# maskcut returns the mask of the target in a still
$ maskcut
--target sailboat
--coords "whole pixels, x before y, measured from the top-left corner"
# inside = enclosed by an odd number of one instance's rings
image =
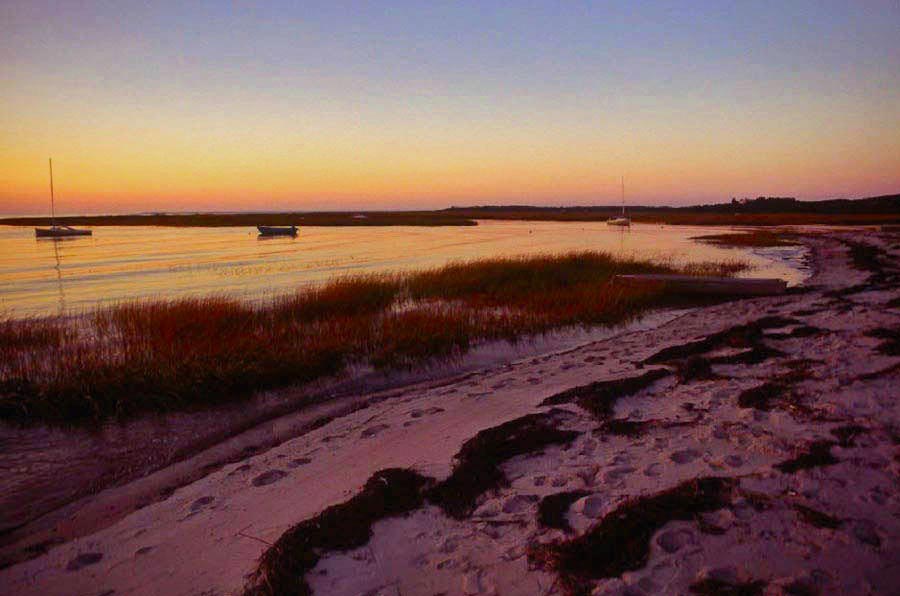
[[[51,228],[35,228],[35,235],[39,238],[57,238],[83,236],[92,236],[92,230],[86,230],[76,229],[66,225],[57,226],[55,220],[55,205],[53,181],[52,158],[49,159],[50,181],[51,207]]]
[[[630,227],[632,221],[626,216],[625,207],[625,200],[624,177],[622,177],[621,187],[622,207],[622,212],[621,216],[607,220],[608,225],[624,227]]]

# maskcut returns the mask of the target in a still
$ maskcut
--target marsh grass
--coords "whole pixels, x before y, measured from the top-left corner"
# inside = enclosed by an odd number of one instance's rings
[[[609,283],[615,273],[678,272],[696,274],[733,274],[741,265],[733,263],[703,265],[679,268],[670,264],[618,259],[600,252],[457,263],[422,272],[342,278],[257,305],[222,296],[120,303],[76,316],[0,320],[0,418],[22,422],[71,423],[130,415],[143,411],[161,411],[209,406],[250,396],[255,391],[302,383],[337,373],[356,362],[382,368],[410,367],[429,359],[459,355],[483,341],[516,339],[574,325],[609,325],[627,321],[651,308],[685,303],[682,298],[655,291],[623,287]]]

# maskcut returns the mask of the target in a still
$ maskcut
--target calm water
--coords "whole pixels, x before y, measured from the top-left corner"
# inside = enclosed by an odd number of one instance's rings
[[[800,266],[802,251],[792,248],[752,252],[719,248],[695,242],[692,237],[722,231],[708,227],[666,226],[636,224],[628,231],[611,228],[604,223],[532,222],[484,222],[472,227],[385,227],[381,228],[323,227],[302,228],[297,238],[258,239],[254,228],[96,227],[92,237],[61,240],[36,239],[31,228],[0,226],[0,314],[15,316],[71,313],[115,301],[152,297],[177,297],[215,293],[259,300],[340,275],[425,268],[456,260],[586,249],[602,250],[621,255],[672,259],[678,262],[744,258],[758,267],[749,276],[783,278],[796,285],[805,275]]]

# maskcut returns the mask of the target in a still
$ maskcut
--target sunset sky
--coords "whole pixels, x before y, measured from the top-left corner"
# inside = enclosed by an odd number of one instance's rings
[[[831,2],[368,2],[270,2],[264,7],[222,2],[56,2],[5,0],[0,4],[0,213],[46,213],[48,155],[53,157],[61,213],[177,210],[359,209],[427,208],[486,203],[603,204],[618,202],[618,177],[624,173],[631,204],[688,204],[763,194],[791,195],[806,199],[900,193],[900,4],[896,0]]]

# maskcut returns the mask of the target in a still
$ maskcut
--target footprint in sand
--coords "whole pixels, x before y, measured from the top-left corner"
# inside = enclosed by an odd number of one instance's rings
[[[458,566],[458,560],[451,558],[440,561],[435,566],[436,570],[453,569]]]
[[[700,456],[700,452],[693,449],[686,449],[674,452],[670,455],[670,459],[677,464],[682,465],[691,462]]]
[[[204,496],[197,499],[191,504],[190,508],[191,512],[196,512],[208,505],[214,501],[214,497],[210,496]]]
[[[636,468],[628,466],[621,466],[608,471],[605,473],[604,478],[605,482],[610,483],[614,483],[636,471]]]
[[[366,429],[361,433],[361,438],[371,438],[377,435],[390,426],[386,424],[380,424],[373,426]]]
[[[228,476],[230,476],[248,471],[252,468],[251,464],[245,464],[236,468],[230,472],[229,472]]]
[[[531,377],[527,379],[527,382],[534,385],[540,384],[543,381],[539,378],[535,377]]]
[[[313,461],[307,457],[302,457],[293,460],[287,464],[289,468],[296,468],[307,464]]]
[[[274,470],[269,470],[255,477],[251,482],[252,486],[258,487],[265,486],[277,482],[287,476],[287,473],[281,470],[273,469]]]
[[[733,467],[740,467],[744,463],[742,458],[738,455],[730,455],[725,458],[725,462],[728,466]]]
[[[155,548],[152,546],[147,546],[139,548],[135,551],[135,555],[138,556],[146,554],[152,551]]]
[[[420,409],[415,409],[410,412],[410,416],[413,418],[419,418],[425,415],[432,415],[446,411],[442,408],[438,407],[432,407],[424,410]]]
[[[658,463],[654,463],[646,467],[644,471],[644,475],[650,477],[655,477],[660,475],[662,471],[662,466]]]
[[[68,571],[76,571],[88,566],[98,563],[103,557],[103,553],[83,553],[78,555],[67,564],[66,569]]]
[[[589,518],[599,518],[603,513],[605,506],[604,499],[598,495],[594,495],[585,497],[576,502],[573,507],[574,510]]]
[[[509,514],[516,513],[520,513],[528,509],[531,505],[539,500],[538,495],[517,495],[510,498],[505,501],[502,508],[503,512]]]
[[[687,545],[696,543],[696,538],[691,531],[683,529],[666,531],[658,537],[657,542],[662,549],[667,553],[672,553],[676,552]]]

